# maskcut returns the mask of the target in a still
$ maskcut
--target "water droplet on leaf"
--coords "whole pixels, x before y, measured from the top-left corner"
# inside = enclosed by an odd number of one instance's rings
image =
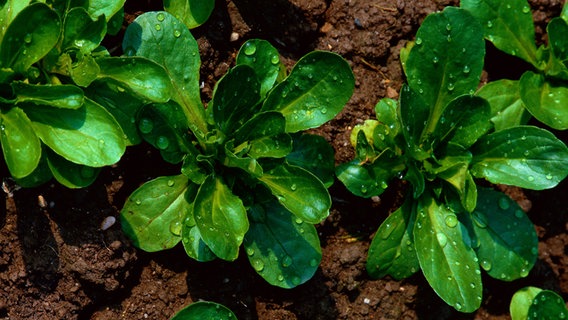
[[[483,269],[487,271],[490,271],[492,267],[492,265],[490,261],[483,259],[485,260],[482,260],[480,264]]]
[[[164,21],[165,17],[166,16],[162,13],[158,13],[157,16],[157,20],[161,22]]]
[[[442,248],[446,246],[447,242],[447,238],[445,234],[441,233],[437,233],[436,235],[438,242]]]
[[[169,139],[164,136],[159,136],[156,141],[156,147],[162,150],[165,150],[169,145]]]
[[[509,199],[505,197],[501,197],[498,202],[499,207],[503,210],[506,210],[510,208],[510,206]]]
[[[445,219],[445,223],[448,227],[453,228],[457,226],[458,222],[458,220],[456,216],[452,214],[449,214]]]
[[[257,49],[255,44],[251,42],[247,42],[245,46],[244,51],[245,55],[250,56],[255,54]]]
[[[146,134],[150,133],[153,129],[153,125],[154,125],[152,120],[145,118],[143,120],[142,118],[139,124],[139,129],[142,133]]]

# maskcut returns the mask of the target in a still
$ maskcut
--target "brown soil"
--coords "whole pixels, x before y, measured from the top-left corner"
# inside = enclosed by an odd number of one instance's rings
[[[164,165],[159,156],[146,145],[130,148],[119,165],[104,170],[94,185],[83,190],[68,190],[56,184],[1,195],[0,216],[0,319],[167,319],[185,305],[197,300],[210,300],[225,304],[241,319],[508,319],[508,307],[511,296],[519,288],[532,285],[557,291],[568,299],[567,212],[565,197],[568,187],[567,181],[555,189],[541,192],[527,191],[516,188],[502,188],[521,204],[537,227],[539,238],[539,259],[527,278],[507,284],[484,276],[484,299],[482,308],[472,314],[458,313],[439,299],[420,273],[401,282],[387,278],[372,281],[367,275],[364,266],[370,241],[379,224],[399,205],[403,184],[389,188],[379,201],[364,200],[351,195],[337,182],[331,189],[334,204],[330,217],[318,227],[322,244],[323,258],[320,268],[312,280],[292,290],[271,287],[252,269],[244,255],[232,263],[220,261],[201,263],[190,260],[179,246],[169,251],[151,254],[136,250],[122,234],[118,223],[103,232],[99,227],[107,216],[117,216],[127,196],[143,182],[153,177],[179,172],[178,168]],[[202,62],[203,98],[208,102],[214,83],[233,65],[236,52],[246,38],[263,38],[275,45],[289,66],[306,53],[317,49],[337,52],[348,60],[356,77],[355,93],[343,112],[334,120],[314,132],[323,135],[335,148],[337,162],[346,162],[354,156],[349,141],[350,128],[374,115],[373,106],[383,96],[395,98],[404,80],[398,57],[400,48],[414,35],[420,23],[427,14],[459,2],[448,0],[413,1],[311,0],[218,0],[213,15],[207,23],[193,32],[200,44]],[[549,19],[559,15],[563,0],[536,0],[531,2],[540,42],[546,41],[542,34]],[[487,66],[484,78],[518,77],[517,61],[488,48],[489,58],[500,62]],[[126,6],[127,17],[131,20],[139,11],[160,10],[161,1],[129,1]],[[109,48],[115,48],[119,37],[109,39]]]

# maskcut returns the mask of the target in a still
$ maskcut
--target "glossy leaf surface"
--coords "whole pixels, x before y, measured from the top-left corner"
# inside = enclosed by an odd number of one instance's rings
[[[180,234],[183,221],[189,206],[186,196],[196,185],[190,183],[184,175],[160,177],[145,183],[130,195],[121,211],[121,222],[123,230],[137,248],[150,252],[160,251],[171,248],[181,240]]]
[[[417,219],[413,230],[417,256],[424,274],[429,283],[437,294],[447,303],[460,312],[471,312],[479,308],[482,298],[482,290],[481,277],[475,253],[472,248],[468,246],[464,240],[467,232],[455,213],[437,202],[425,193],[419,201],[417,212]]]
[[[528,121],[530,116],[526,110],[521,98],[519,86],[519,81],[504,79],[500,80],[489,82],[480,89],[477,94],[478,95],[487,100],[491,108],[491,121],[493,122],[495,131],[497,131],[520,125],[525,125]]]
[[[32,173],[36,168],[40,160],[42,150],[40,141],[33,129],[31,121],[21,109],[16,107],[5,109],[3,105],[0,111],[0,143],[5,161],[12,176],[16,178],[22,178]]]
[[[35,104],[66,109],[78,109],[83,105],[84,99],[84,94],[81,89],[73,85],[35,85],[22,82],[12,82],[11,84],[16,96],[15,104],[29,102]]]
[[[196,28],[206,22],[214,9],[215,1],[213,0],[164,0],[164,6],[165,10],[175,16],[185,24],[190,29]]]
[[[536,261],[538,250],[538,240],[535,228],[518,204],[504,194],[489,189],[478,188],[478,204],[472,215],[474,229],[479,247],[475,249],[481,266],[488,274],[494,278],[506,281],[511,281],[522,277],[526,277]]]
[[[246,210],[242,203],[241,199],[233,194],[226,184],[219,178],[211,175],[202,184],[196,196],[194,204],[193,212],[196,223],[203,240],[214,254],[220,258],[226,260],[234,260],[238,257],[239,248],[249,227]]]
[[[260,96],[263,97],[270,91],[285,70],[284,66],[280,60],[278,51],[266,40],[252,39],[244,43],[239,51],[236,60],[237,65],[243,64],[252,67],[255,72],[256,76],[259,80],[261,85],[260,90]]]
[[[511,55],[516,56],[536,66],[536,50],[534,28],[530,7],[526,0],[512,1],[490,0],[464,0],[460,2],[461,7],[467,10],[477,18],[483,26],[485,37],[495,45],[499,49]]]
[[[368,256],[366,266],[367,271],[372,278],[382,278],[388,274],[397,279],[407,278],[419,270],[420,266],[416,255],[413,232],[415,215],[415,211],[413,207],[413,200],[407,199],[401,207],[394,212],[381,224],[374,237],[369,248]]]
[[[568,175],[568,148],[551,133],[543,129],[529,126],[521,126],[503,130],[484,136],[472,147],[473,161],[471,172],[475,177],[484,178],[493,183],[514,185],[529,189],[540,190],[554,187]]]
[[[568,129],[568,107],[565,106],[568,104],[568,86],[564,85],[554,85],[545,80],[544,76],[529,71],[524,73],[520,80],[520,87],[521,97],[527,109],[536,119],[553,128],[561,130]]]
[[[3,40],[0,46],[0,65],[7,68],[11,68],[18,72],[24,72],[34,63],[38,61],[42,58],[54,47],[58,40],[61,28],[61,23],[59,17],[56,12],[43,3],[35,3],[24,8],[14,19],[7,29]]]
[[[271,170],[266,172],[259,178],[271,191],[282,205],[303,221],[315,224],[320,222],[328,216],[331,205],[331,199],[323,183],[312,174],[302,168],[285,164],[281,164]]]
[[[237,320],[236,316],[229,309],[222,305],[217,303],[205,301],[199,301],[193,303],[179,311],[169,320],[201,320],[205,319],[228,320]]]
[[[309,134],[302,134],[300,135],[295,135],[293,139],[293,148],[291,152],[286,155],[286,160],[292,165],[301,167],[316,175],[322,182],[328,188],[334,183],[334,169],[335,171],[334,153],[333,149],[327,141],[321,136]]]
[[[253,267],[266,281],[272,285],[284,288],[293,288],[311,279],[318,267],[322,257],[319,239],[315,227],[311,224],[305,223],[276,202],[269,202],[262,206],[254,206],[250,208],[251,223],[250,230],[246,235],[244,244],[249,261]]]
[[[315,51],[306,55],[299,60],[287,78],[276,86],[269,94],[262,107],[263,111],[273,110],[281,112],[286,117],[286,132],[296,132],[320,126],[335,117],[342,109],[353,93],[354,87],[354,77],[350,67],[344,59],[335,54],[328,52]]]

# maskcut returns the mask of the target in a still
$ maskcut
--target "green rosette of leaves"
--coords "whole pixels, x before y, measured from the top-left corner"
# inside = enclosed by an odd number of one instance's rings
[[[169,74],[173,90],[171,102],[143,106],[138,115],[138,128],[143,138],[159,150],[164,160],[181,166],[180,175],[157,178],[144,184],[129,197],[121,212],[123,230],[139,248],[151,252],[171,248],[181,241],[189,257],[201,262],[218,258],[230,261],[237,259],[242,245],[253,268],[272,285],[289,288],[302,284],[313,276],[321,259],[321,249],[314,225],[328,217],[331,201],[327,188],[333,183],[333,150],[322,137],[299,133],[304,130],[317,127],[331,119],[341,110],[352,94],[354,87],[354,77],[346,61],[330,52],[312,52],[301,58],[288,75],[276,49],[264,40],[248,40],[239,51],[235,65],[216,84],[211,102],[204,108],[200,98],[199,77],[200,58],[197,43],[183,23],[167,12],[152,12],[141,15],[126,30],[123,47],[130,55],[146,57],[162,65]]]
[[[566,35],[568,31],[568,19],[566,15],[568,4],[564,4],[563,12],[560,17],[553,18],[547,25],[548,43],[537,48],[535,41],[535,29],[529,4],[526,0],[501,1],[497,0],[465,0],[461,2],[461,7],[469,11],[482,25],[485,38],[502,51],[523,60],[532,66],[533,70],[528,70],[517,80],[510,80],[506,79],[490,82],[481,89],[478,94],[490,102],[492,118],[497,130],[527,123],[531,115],[553,129],[564,130],[568,128],[568,39]]]
[[[369,120],[353,129],[351,141],[356,151],[356,160],[336,167],[336,175],[352,193],[362,197],[380,196],[394,179],[410,181],[411,191],[402,206],[385,219],[375,234],[368,253],[367,269],[372,278],[390,275],[396,279],[405,278],[421,270],[434,291],[447,303],[462,312],[472,312],[480,306],[482,299],[482,271],[497,279],[510,281],[527,276],[536,261],[538,250],[535,228],[521,208],[505,194],[476,185],[476,179],[485,179],[492,183],[513,185],[535,190],[553,188],[568,175],[568,148],[550,132],[533,126],[513,126],[496,132],[492,120],[493,114],[488,101],[474,94],[480,79],[485,52],[484,29],[474,16],[464,9],[449,7],[442,12],[429,15],[418,30],[415,41],[402,51],[401,55],[408,82],[401,90],[399,101],[384,98],[375,106],[377,120]]]
[[[151,102],[165,102],[169,99],[170,83],[164,68],[148,59],[137,57],[112,57],[100,43],[106,34],[115,32],[122,22],[122,8],[124,1],[82,1],[70,3],[66,1],[50,1],[50,5],[27,1],[5,1],[0,7],[0,20],[3,26],[0,31],[0,141],[4,161],[13,178],[22,186],[34,186],[54,178],[65,186],[74,188],[87,186],[94,181],[101,167],[116,163],[125,151],[127,145],[135,144],[141,141],[134,123],[134,115],[143,104]]]

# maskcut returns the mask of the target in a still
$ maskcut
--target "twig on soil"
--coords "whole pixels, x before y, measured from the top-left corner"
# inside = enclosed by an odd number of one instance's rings
[[[386,80],[390,80],[386,76],[380,69],[380,68],[370,63],[363,58],[360,58],[360,59],[363,64],[376,71]]]
[[[384,11],[394,12],[398,12],[398,9],[389,7],[384,7],[377,4],[372,4],[370,5]]]

